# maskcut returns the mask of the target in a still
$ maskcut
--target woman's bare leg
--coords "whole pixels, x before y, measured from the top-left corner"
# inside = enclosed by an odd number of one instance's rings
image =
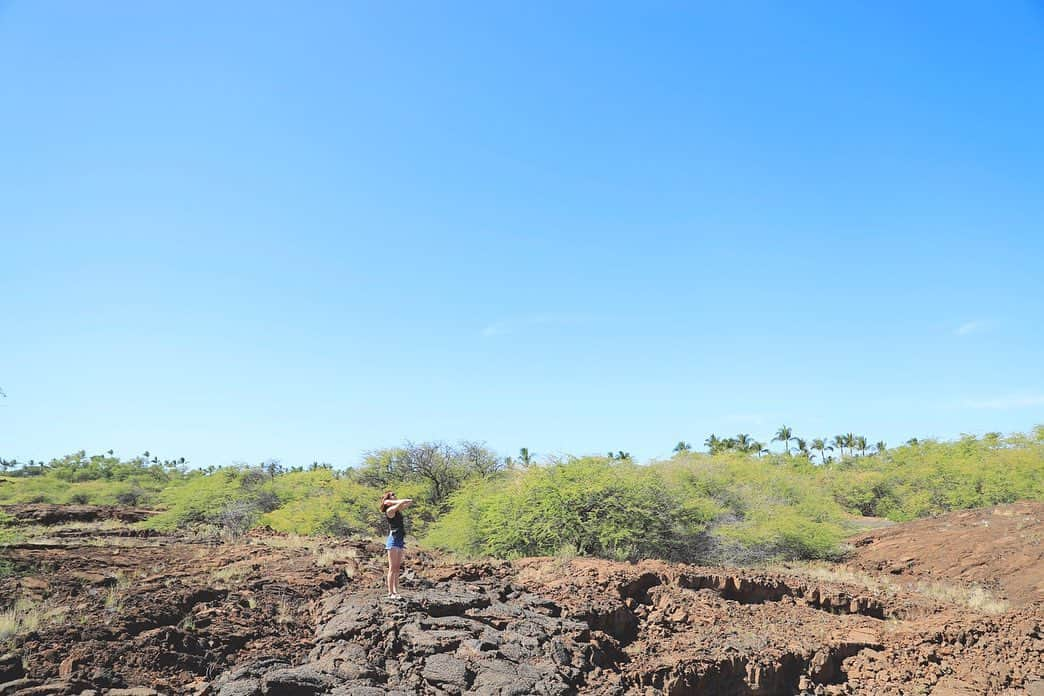
[[[389,558],[389,568],[387,581],[389,594],[397,594],[398,590],[398,581],[403,551],[404,550],[394,547],[388,550]]]

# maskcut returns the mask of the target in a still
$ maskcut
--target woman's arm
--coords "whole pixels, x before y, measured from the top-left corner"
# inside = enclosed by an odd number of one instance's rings
[[[408,507],[415,502],[411,499],[403,499],[399,500],[393,499],[386,502],[392,503],[386,509],[386,513],[387,517],[391,517],[400,510]]]

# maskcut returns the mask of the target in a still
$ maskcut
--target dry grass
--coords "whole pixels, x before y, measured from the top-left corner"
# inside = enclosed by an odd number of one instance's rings
[[[132,582],[131,578],[126,575],[120,570],[115,575],[115,583],[109,588],[106,596],[105,605],[106,610],[113,613],[117,613],[121,611],[123,606],[123,601],[127,590],[130,586]]]
[[[48,536],[57,532],[72,531],[108,531],[128,528],[127,524],[121,521],[113,519],[100,520],[102,521],[84,522],[67,522],[49,525],[30,524],[22,527],[28,537]]]
[[[31,630],[39,624],[39,615],[32,603],[25,600],[17,600],[12,607],[0,613],[0,640],[6,640],[25,630]]]
[[[461,551],[438,551],[441,562],[447,565],[460,565],[485,561],[494,561],[498,560],[489,556],[475,553],[469,553]],[[418,544],[418,549],[429,550],[428,548]]]
[[[763,570],[774,573],[796,575],[824,582],[856,586],[870,591],[878,595],[895,595],[901,588],[889,578],[874,575],[843,565],[820,561],[806,561],[762,566]]]
[[[284,625],[296,622],[296,611],[292,602],[285,598],[281,598],[277,604],[276,609],[276,614],[275,619],[277,624]]]
[[[117,588],[114,586],[109,588],[106,596],[105,605],[106,610],[113,613],[118,613],[122,608],[122,595]]]
[[[353,547],[335,547],[319,550],[316,556],[316,565],[320,567],[328,567],[336,564],[340,564],[350,560],[354,561],[358,556],[358,550]],[[355,564],[346,564],[350,566]]]
[[[1005,600],[995,597],[989,590],[978,585],[964,586],[946,583],[934,583],[920,582],[913,588],[917,593],[937,601],[966,607],[979,612],[990,614],[1000,614],[1010,610],[1010,603]]]
[[[535,585],[552,584],[565,577],[570,577],[573,573],[572,560],[558,557],[547,557],[528,563],[519,571],[517,576],[520,583],[528,585]]]
[[[250,543],[264,545],[272,548],[291,549],[300,549],[317,550],[323,541],[317,538],[294,534],[289,534],[285,536],[277,536],[252,538]]]
[[[232,563],[211,573],[211,579],[216,582],[227,585],[237,584],[252,573],[254,569],[254,561],[249,559]]]
[[[53,606],[49,607],[45,604],[38,604],[26,599],[19,599],[8,609],[0,612],[0,641],[5,641],[18,635],[49,625],[59,625],[65,622],[68,615],[68,608],[63,606]]]
[[[820,581],[861,587],[879,596],[894,596],[904,591],[938,603],[950,604],[989,614],[1005,613],[1010,607],[1010,603],[994,596],[989,590],[978,585],[967,586],[953,583],[920,581],[915,583],[902,583],[889,577],[870,574],[845,565],[826,562],[792,562],[784,564],[764,566],[762,570],[783,574],[794,574]]]

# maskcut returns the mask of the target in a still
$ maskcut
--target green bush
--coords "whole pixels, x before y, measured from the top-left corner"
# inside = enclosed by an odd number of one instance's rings
[[[231,503],[256,495],[256,484],[260,481],[258,470],[246,468],[229,468],[219,470],[208,475],[198,474],[189,478],[177,485],[168,488],[160,494],[158,502],[167,507],[164,511],[152,517],[142,525],[148,528],[170,530],[204,522],[216,524]]]
[[[372,534],[380,528],[381,516],[377,506],[380,496],[377,490],[347,479],[339,478],[330,470],[321,469],[314,471],[289,473],[275,478],[265,486],[276,496],[279,505],[260,517],[259,522],[281,531],[299,534],[333,534],[343,536],[353,534]]]
[[[427,543],[468,555],[485,554],[507,557],[568,552],[618,558],[653,556],[703,562],[745,563],[775,558],[831,559],[844,551],[843,538],[854,530],[853,517],[878,514],[899,521],[953,510],[1011,502],[1021,499],[1044,500],[1044,428],[1030,436],[964,438],[946,443],[927,441],[872,456],[856,457],[819,467],[802,458],[779,455],[757,458],[733,451],[710,455],[682,452],[668,460],[641,467],[626,461],[591,458],[506,473],[498,478],[472,479],[450,498],[449,510],[429,527]]]
[[[833,498],[823,493],[820,470],[798,459],[786,457],[759,459],[737,453],[722,453],[717,455],[683,454],[653,466],[661,469],[672,488],[676,489],[687,507],[697,510],[706,530],[701,539],[692,540],[687,560],[705,562],[743,563],[776,558],[821,558],[838,555],[845,532],[846,511]]]
[[[670,459],[639,467],[628,460],[583,457],[549,465],[507,469],[483,446],[467,442],[452,446],[431,442],[369,453],[360,468],[343,475],[321,466],[308,471],[245,467],[187,472],[150,463],[141,458],[125,461],[76,453],[32,470],[0,478],[0,503],[30,502],[159,505],[166,509],[143,524],[163,530],[208,523],[239,533],[255,523],[298,534],[381,534],[388,528],[376,504],[387,488],[416,501],[407,515],[410,531],[432,545],[466,555],[520,556],[524,555],[583,554],[622,559],[657,557],[698,562],[744,563],[773,558],[829,558],[841,553],[854,516],[881,516],[900,521],[961,509],[1044,498],[1044,425],[1029,435],[966,437],[950,442],[926,441],[817,466],[798,456],[772,455],[760,458],[732,451],[709,455],[682,451]],[[12,533],[0,523],[0,543]]]
[[[926,441],[889,450],[887,455],[850,459],[842,466],[827,467],[825,471],[827,485],[838,502],[855,514],[883,516],[899,522],[955,510],[1009,503],[1019,500],[1039,500],[1044,498],[1044,443],[1034,437],[1015,435],[1005,438],[993,435],[980,438],[966,436],[955,442]]]
[[[619,558],[637,558],[672,554],[678,536],[692,533],[692,510],[665,489],[664,482],[656,471],[627,462],[585,457],[545,467],[507,473],[503,478],[475,481],[461,489],[452,499],[451,511],[432,526],[425,542],[466,554],[484,553],[497,556],[551,555],[568,546],[577,553]]]
[[[140,505],[152,503],[164,489],[177,483],[184,475],[178,470],[165,470],[157,464],[151,464],[140,458],[124,461],[111,457],[96,456],[88,457],[81,451],[52,461],[45,466],[33,469],[33,475],[14,475],[4,478],[5,484],[0,487],[0,504],[29,503],[123,505]]]

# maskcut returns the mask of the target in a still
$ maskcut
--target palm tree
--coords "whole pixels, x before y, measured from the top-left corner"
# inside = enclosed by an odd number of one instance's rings
[[[868,446],[867,440],[865,436],[859,436],[854,439],[855,446],[859,449],[862,456],[866,456],[866,450]]]
[[[676,454],[687,452],[691,450],[691,445],[684,441],[679,441],[672,451]]]
[[[770,451],[766,448],[764,443],[757,441],[752,441],[750,445],[749,451],[755,454],[759,459],[762,455],[770,453],[768,452]]]
[[[722,449],[724,444],[723,441],[714,434],[710,434],[703,444],[708,448],[708,449],[711,454],[717,453]]]
[[[906,444],[910,446],[917,446],[919,443],[919,439],[915,437],[906,441]]]
[[[854,455],[855,450],[856,446],[856,436],[850,432],[844,435],[847,447],[848,445],[850,454]]]
[[[875,445],[876,452],[878,455],[882,454],[886,451],[887,447],[885,441],[878,441]]]
[[[808,444],[806,440],[799,438],[795,437],[795,439],[798,451],[801,454],[807,459],[811,459],[811,454],[808,448]]]
[[[819,451],[821,458],[822,462],[825,463],[826,459],[825,451],[829,448],[827,444],[823,438],[816,438],[812,440],[811,449]]]
[[[832,441],[832,445],[840,451],[840,456],[842,460],[844,457],[844,448],[847,444],[846,440],[845,435],[835,435]]]
[[[522,447],[519,451],[519,458],[523,465],[527,467],[531,466],[532,460],[532,456],[530,452],[527,447]]]
[[[739,433],[734,439],[736,449],[745,452],[751,452],[753,441],[749,434],[743,433]]]
[[[778,429],[776,434],[772,441],[783,441],[785,444],[785,450],[787,455],[789,455],[789,440],[793,438],[793,432],[791,428],[785,425],[783,425]]]

